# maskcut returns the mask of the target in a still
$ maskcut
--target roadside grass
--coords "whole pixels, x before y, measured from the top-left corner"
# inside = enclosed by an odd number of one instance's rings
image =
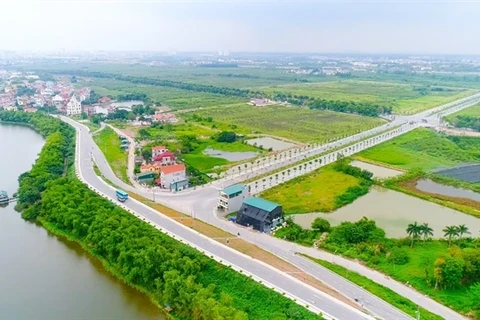
[[[128,153],[120,148],[121,142],[117,135],[111,128],[107,127],[96,135],[92,137],[96,143],[105,156],[110,166],[116,175],[118,177],[123,181],[130,184],[127,174],[127,165],[128,157]]]
[[[455,88],[435,86],[435,91],[429,86],[425,86],[414,84],[398,83],[387,81],[345,80],[316,83],[293,84],[274,86],[266,88],[261,88],[261,90],[269,93],[278,92],[289,93],[302,96],[306,96],[329,100],[367,102],[383,105],[392,106],[395,113],[406,114],[412,114],[432,108],[464,97],[474,93],[472,90],[467,90]]]
[[[281,204],[285,214],[293,214],[317,212],[330,212],[337,208],[336,203],[336,198],[340,195],[346,192],[348,188],[357,186],[361,183],[359,179],[350,175],[340,172],[335,171],[331,166],[326,166],[306,175],[301,176],[272,188],[260,194],[261,197]]]
[[[303,142],[323,142],[354,134],[383,124],[385,121],[381,119],[319,110],[311,110],[307,108],[278,106],[254,107],[246,104],[242,105],[237,104],[218,108],[195,111],[189,114],[191,115],[195,114],[203,118],[212,118],[215,124],[221,125],[234,126],[241,131],[249,134],[256,133],[262,133],[286,138],[292,140]]]
[[[265,263],[273,267],[289,274],[293,277],[314,287],[358,309],[359,307],[351,301],[314,277],[306,273],[282,259],[236,236],[211,225],[158,203],[152,201],[134,193],[129,193],[129,196],[141,202],[155,210],[160,214],[165,215],[190,228],[220,243],[227,245],[233,249]],[[229,243],[226,242],[228,238]]]
[[[371,280],[368,278],[336,264],[331,263],[324,260],[316,259],[303,254],[301,255],[319,264],[333,272],[347,279],[383,300],[411,316],[416,319],[417,313],[417,307],[420,312],[420,318],[426,320],[441,320],[443,318],[423,308],[419,307],[412,301],[398,294],[392,290]]]
[[[477,104],[471,107],[466,108],[443,118],[452,125],[459,128],[470,128],[480,132],[480,104]]]
[[[372,162],[382,163],[403,169],[408,169],[419,168],[425,170],[429,170],[437,168],[448,167],[465,162],[478,162],[478,157],[480,149],[480,139],[476,139],[471,137],[450,137],[440,133],[427,129],[421,128],[405,134],[384,143],[361,152],[356,158],[360,160],[365,159]]]

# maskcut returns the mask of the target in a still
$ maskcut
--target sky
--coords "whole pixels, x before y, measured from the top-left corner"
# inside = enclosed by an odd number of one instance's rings
[[[165,51],[290,52],[343,53],[399,53],[422,54],[480,54],[480,1],[398,1],[392,0],[374,1],[288,1],[252,0],[232,1],[226,0],[204,1],[117,1],[105,0],[89,1],[76,0],[50,1],[0,0],[0,50],[37,51],[63,50],[70,51]]]

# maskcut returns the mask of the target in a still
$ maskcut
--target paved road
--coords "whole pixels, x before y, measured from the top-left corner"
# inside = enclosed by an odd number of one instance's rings
[[[141,218],[145,218],[169,233],[174,235],[202,251],[220,258],[225,264],[234,266],[261,279],[264,283],[276,288],[280,291],[285,292],[299,301],[309,305],[309,309],[329,315],[336,319],[373,319],[373,318],[329,296],[324,293],[301,282],[287,274],[229,248],[186,227],[134,200],[131,199],[124,203],[126,208],[137,214]],[[79,171],[79,176],[92,187],[110,198],[115,204],[115,190],[96,176],[91,159],[91,153],[98,154],[100,152],[92,140],[87,128],[67,120],[69,122],[75,125],[79,134],[77,146],[77,167]],[[99,169],[108,171],[108,164],[99,162]],[[103,159],[99,154],[97,159]]]
[[[362,289],[324,268],[294,254],[294,252],[303,252],[308,249],[271,237],[247,230],[235,224],[227,222],[217,217],[212,210],[216,204],[218,188],[228,185],[249,175],[239,175],[234,179],[223,179],[214,186],[205,186],[179,194],[152,193],[142,188],[136,190],[118,179],[108,165],[102,153],[85,130],[82,134],[82,146],[91,152],[104,176],[112,182],[128,191],[134,191],[180,211],[191,215],[234,234],[241,232],[242,238],[267,250],[288,261],[299,268],[316,277],[351,299],[358,299],[365,307],[376,315],[385,319],[406,319],[410,318],[400,311]],[[371,274],[372,270],[361,266],[364,269],[355,267],[357,272],[385,285],[391,289],[417,303],[423,307],[448,319],[464,319],[462,316],[428,298],[421,295],[404,285],[390,281],[383,283],[376,277]],[[467,106],[480,99],[480,93],[446,105],[411,116],[398,116],[390,127],[410,121],[418,122],[425,118],[432,125],[438,122],[439,118],[436,113],[446,114],[451,110],[458,110]],[[287,163],[291,163],[295,159],[290,159],[277,164],[267,165],[252,171],[254,175],[270,171],[278,166],[283,166]],[[359,138],[347,137],[343,141],[330,144],[331,149],[354,141]],[[338,259],[341,265],[349,269],[354,267],[350,260]],[[370,137],[371,133],[362,133],[356,137]],[[65,120],[79,128],[85,128],[69,120]],[[84,159],[86,164],[91,160]],[[317,256],[310,251],[310,255]]]

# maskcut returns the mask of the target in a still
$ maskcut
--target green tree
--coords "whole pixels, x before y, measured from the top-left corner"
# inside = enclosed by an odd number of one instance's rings
[[[425,242],[427,238],[433,236],[433,229],[430,227],[429,227],[428,223],[424,223],[420,226],[421,230],[420,231],[423,237],[424,242]]]
[[[462,278],[464,266],[464,260],[460,257],[456,257],[448,256],[444,258],[438,258],[435,263],[435,278],[438,286],[446,288],[455,288],[459,285]]]
[[[444,233],[444,237],[447,237],[448,239],[449,245],[450,247],[453,238],[457,237],[459,233],[458,232],[458,227],[456,226],[447,226],[442,230]]]
[[[410,247],[412,247],[413,249],[414,240],[418,238],[421,233],[421,226],[417,224],[417,222],[412,223],[414,224],[409,224],[406,230],[406,231],[410,238],[411,242]]]
[[[468,227],[463,224],[457,227],[458,236],[461,238],[462,238],[464,234],[471,234]]]
[[[311,226],[313,230],[323,233],[324,232],[328,232],[331,230],[331,226],[328,220],[318,217],[312,222]]]

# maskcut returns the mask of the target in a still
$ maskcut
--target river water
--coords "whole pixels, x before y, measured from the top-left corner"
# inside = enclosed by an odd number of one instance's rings
[[[15,212],[12,204],[5,207],[0,207],[0,319],[120,319],[164,319],[158,308],[153,305],[146,296],[122,283],[107,273],[98,260],[87,255],[78,244],[62,240],[50,235],[43,227],[22,220],[19,213]],[[0,138],[2,142],[2,150],[0,158],[0,189],[8,191],[10,197],[18,188],[17,177],[22,173],[29,170],[44,142],[42,138],[30,128],[25,127],[0,124]]]
[[[341,208],[331,213],[318,213],[298,214],[293,216],[294,221],[305,228],[310,228],[312,223],[315,218],[320,217],[327,219],[333,225],[337,225],[344,221],[357,221],[365,216],[370,219],[375,220],[378,226],[385,230],[388,237],[398,238],[407,237],[406,231],[407,225],[416,221],[420,224],[428,223],[430,227],[434,229],[434,237],[439,238],[443,236],[443,229],[449,225],[457,225],[464,224],[468,226],[472,235],[478,235],[480,231],[480,219],[446,207],[399,192],[372,185],[368,194],[359,198],[352,203]],[[373,165],[369,165],[368,170],[374,173],[374,176],[378,176],[379,172],[383,173],[384,168]],[[375,167],[381,168],[380,172],[375,171]]]

